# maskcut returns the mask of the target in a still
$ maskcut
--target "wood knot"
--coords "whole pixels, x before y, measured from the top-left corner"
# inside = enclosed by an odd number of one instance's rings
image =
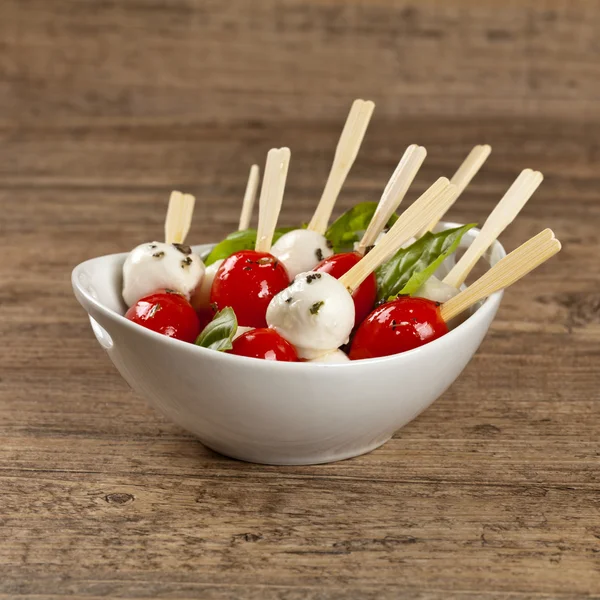
[[[583,328],[589,325],[600,323],[600,297],[597,293],[591,292],[580,292],[576,293],[569,293],[559,294],[552,296],[544,296],[536,299],[543,304],[556,304],[567,310],[566,325],[570,332],[574,328]]]
[[[490,424],[481,424],[473,427],[472,430],[473,433],[486,436],[492,436],[497,434],[501,432],[500,428],[494,425]]]
[[[263,536],[259,534],[249,533],[243,533],[241,534],[237,534],[232,536],[232,543],[245,542],[251,543],[259,541],[263,539]]]
[[[135,498],[132,494],[124,493],[112,493],[105,496],[105,501],[109,504],[120,505],[124,505],[133,502]]]

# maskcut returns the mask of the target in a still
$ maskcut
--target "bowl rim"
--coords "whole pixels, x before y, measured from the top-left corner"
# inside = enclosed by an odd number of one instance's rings
[[[498,291],[486,298],[475,312],[445,335],[419,347],[397,354],[340,363],[297,362],[269,361],[217,351],[163,335],[134,323],[115,311],[105,306],[97,299],[92,296],[79,280],[79,276],[90,263],[110,258],[125,257],[129,252],[122,252],[95,257],[81,262],[72,270],[71,281],[74,289],[103,316],[138,334],[159,340],[167,346],[174,344],[181,349],[198,353],[199,357],[232,361],[232,365],[237,361],[252,361],[256,368],[276,369],[290,369],[295,372],[305,369],[314,372],[315,369],[355,369],[359,366],[377,365],[405,360],[409,357],[427,354],[429,348],[451,343],[454,339],[479,327],[486,318],[497,310],[503,296],[504,290]],[[499,253],[501,260],[507,253],[500,242],[496,240],[490,247],[486,254]],[[438,226],[441,230],[461,226],[461,224],[452,222],[441,222]],[[205,250],[215,245],[214,243],[192,245],[192,249]],[[478,233],[480,228],[473,228],[469,233]],[[90,319],[94,317],[86,310]]]

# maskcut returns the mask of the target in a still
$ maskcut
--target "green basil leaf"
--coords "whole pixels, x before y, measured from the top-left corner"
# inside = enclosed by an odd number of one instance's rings
[[[349,252],[354,251],[354,243],[360,241],[370,222],[377,207],[377,202],[364,202],[356,205],[352,208],[341,215],[328,229],[325,235],[328,240],[332,243],[334,253]],[[394,224],[398,217],[394,213],[386,225],[390,227]]]
[[[235,313],[232,308],[226,307],[215,315],[213,319],[200,334],[195,343],[200,346],[219,351],[224,351],[232,349],[232,341],[238,327],[237,319]]]
[[[414,294],[433,273],[438,269],[442,262],[456,250],[464,234],[477,224],[470,224],[436,233],[428,232],[408,247],[399,249],[394,256],[376,271],[378,301],[384,301],[402,295]]]
[[[224,259],[239,251],[245,250],[254,249],[256,242],[256,237],[257,233],[255,229],[247,229],[249,230],[236,231],[230,234],[223,240],[214,246],[204,261],[206,266],[210,265],[218,260]],[[275,231],[273,242],[277,241],[282,235],[294,229],[295,228],[279,228]]]

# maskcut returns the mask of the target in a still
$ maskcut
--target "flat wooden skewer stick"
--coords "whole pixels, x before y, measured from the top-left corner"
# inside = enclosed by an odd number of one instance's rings
[[[501,233],[515,218],[543,180],[543,175],[539,172],[535,172],[530,169],[525,169],[517,178],[489,216],[475,239],[460,259],[443,280],[446,284],[459,288],[479,259]]]
[[[476,145],[471,151],[450,180],[453,184],[457,186],[459,195],[463,192],[477,173],[481,168],[489,156],[492,150],[491,145]]]
[[[438,214],[442,213],[453,200],[456,193],[456,187],[450,183],[447,178],[441,177],[407,209],[402,213],[397,221],[384,236],[379,243],[354,266],[339,279],[351,291],[355,290],[364,280],[368,275],[374,271],[384,262],[403,244],[423,228],[424,224],[428,222]]]
[[[239,222],[238,230],[241,231],[248,229],[250,224],[253,209],[258,189],[260,173],[259,165],[252,165],[250,171],[243,201],[242,209]]]
[[[445,303],[441,307],[441,315],[445,321],[449,321],[481,300],[498,291],[509,286],[560,251],[561,245],[550,229],[546,229],[526,242],[502,259],[481,277],[466,289]]]
[[[357,248],[357,252],[364,254],[367,248],[375,243],[376,239],[383,229],[404,198],[427,154],[426,148],[414,144],[408,147],[385,188],[374,214]]]
[[[261,252],[270,252],[274,233],[282,202],[291,154],[289,148],[272,149],[268,152],[259,202],[259,215],[255,250]]]
[[[322,195],[316,210],[309,224],[308,229],[324,234],[326,230],[335,203],[347,176],[355,160],[363,139],[375,106],[372,101],[354,100],[336,149],[333,163]]]
[[[491,146],[487,145],[477,145],[471,151],[452,177],[450,183],[456,185],[458,191],[456,201],[464,191],[474,177],[481,168],[491,153]],[[432,231],[444,215],[441,215],[439,219],[431,222],[427,227],[425,231]]]
[[[182,244],[185,240],[190,228],[194,208],[195,200],[194,196],[190,194],[183,194],[178,191],[173,191],[170,196],[165,223],[165,239],[166,243],[177,243]]]

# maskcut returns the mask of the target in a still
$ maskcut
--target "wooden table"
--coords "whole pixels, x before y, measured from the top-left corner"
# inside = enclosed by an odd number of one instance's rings
[[[0,598],[193,598],[316,599],[600,598],[600,297],[599,293],[600,17],[597,2],[476,2],[308,1],[262,2],[4,0],[0,9],[0,408]],[[356,459],[325,466],[282,468],[246,464],[218,456],[152,410],[126,386],[95,341],[85,315],[71,295],[70,268],[87,257],[125,250],[160,235],[168,191],[177,186],[199,198],[190,240],[198,243],[217,239],[235,227],[249,164],[263,161],[267,148],[289,143],[293,154],[282,224],[307,220],[321,191],[347,107],[356,96],[371,97],[379,104],[362,152],[340,197],[339,212],[361,200],[376,200],[407,143],[418,142],[430,151],[411,193],[412,198],[438,176],[451,174],[474,143],[492,143],[493,156],[449,216],[456,221],[482,221],[522,167],[539,168],[547,181],[501,239],[509,249],[549,225],[565,244],[561,254],[509,291],[487,339],[462,376],[440,400],[381,449]]]

